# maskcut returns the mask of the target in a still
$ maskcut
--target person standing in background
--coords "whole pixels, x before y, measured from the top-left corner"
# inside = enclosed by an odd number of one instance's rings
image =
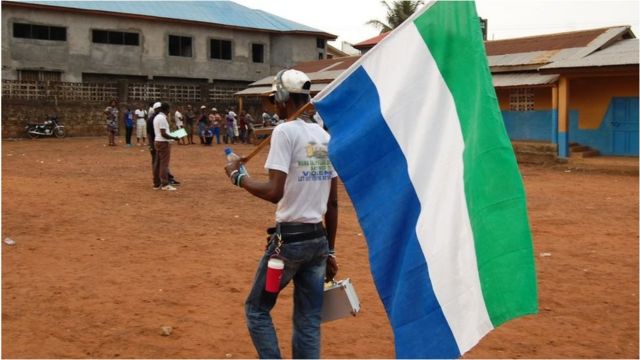
[[[247,132],[246,115],[246,114],[243,110],[240,114],[238,122],[239,134],[239,138],[242,143],[246,143]]]
[[[248,144],[252,144],[256,139],[255,140],[254,122],[254,121],[250,113],[246,113],[245,120],[245,122],[247,126],[247,131],[246,140]]]
[[[220,145],[220,128],[221,118],[219,114],[218,115],[217,107],[216,109],[215,107],[211,109],[211,113],[209,116],[209,120],[211,124],[213,130],[213,134],[216,138],[216,143]]]
[[[144,146],[146,138],[146,112],[143,108],[143,106],[141,106],[135,110],[136,124],[137,146]],[[142,138],[142,143],[141,141]]]
[[[125,136],[126,145],[127,147],[131,147],[132,146],[131,141],[132,133],[134,125],[133,116],[134,115],[131,111],[130,108],[127,108],[125,113],[124,114]]]
[[[228,143],[232,143],[235,144],[235,133],[234,129],[236,128],[235,121],[235,113],[231,110],[227,112],[226,119],[226,135],[228,139]]]
[[[148,111],[148,117],[151,118],[154,114],[155,111],[154,106],[155,104],[154,103],[150,103]]]
[[[181,129],[184,128],[183,115],[180,111],[181,108],[178,106],[174,114],[174,119],[177,129]],[[184,138],[180,138],[178,142],[178,144],[184,145],[185,144],[185,140]]]
[[[106,125],[108,136],[108,146],[116,146],[115,140],[118,130],[118,114],[119,112],[117,106],[117,102],[114,98],[108,107],[104,110],[106,117]]]
[[[185,116],[186,118],[185,125],[185,129],[187,133],[187,136],[188,144],[194,144],[193,138],[193,134],[195,121],[196,116],[191,105],[189,104],[188,103]]]
[[[168,103],[162,101],[161,106],[155,109],[158,112],[153,119],[154,133],[155,137],[154,142],[156,153],[157,168],[153,170],[155,179],[155,170],[157,169],[159,180],[160,178],[160,189],[166,191],[173,191],[178,190],[170,184],[169,170],[170,156],[171,152],[169,140],[179,140],[179,138],[169,135],[170,129],[167,117],[170,108]]]
[[[148,117],[146,127],[150,154],[151,156],[152,171],[153,181],[153,189],[157,190],[161,189],[161,182],[159,174],[159,165],[157,157],[157,152],[155,146],[155,131],[153,121],[157,113],[154,109],[154,113]],[[169,169],[168,177],[170,185],[177,186],[181,184],[180,182],[176,180]],[[152,104],[152,108],[157,110],[163,105],[159,102],[154,103],[156,104]]]
[[[208,120],[208,117],[206,113],[206,107],[207,106],[203,105],[200,108],[200,114],[197,121],[198,128],[198,132],[200,139],[200,143],[203,145],[207,144],[206,143],[204,133],[206,129]]]

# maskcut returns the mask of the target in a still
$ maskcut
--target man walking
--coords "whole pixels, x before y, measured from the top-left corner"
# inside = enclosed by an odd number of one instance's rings
[[[316,124],[298,118],[274,128],[270,150],[265,166],[269,170],[268,181],[264,182],[255,180],[240,170],[240,161],[231,161],[225,169],[233,184],[246,190],[253,195],[276,204],[276,226],[265,254],[260,261],[252,288],[245,304],[245,312],[250,334],[260,358],[282,358],[270,313],[279,294],[265,291],[267,264],[271,256],[283,259],[285,266],[280,285],[281,290],[292,280],[294,284],[294,300],[292,358],[320,358],[320,330],[324,283],[325,278],[333,279],[338,270],[334,249],[337,224],[337,178],[327,154],[329,134]],[[306,74],[296,70],[286,70],[277,74],[274,86],[276,93],[276,105],[285,119],[309,101],[310,81]]]

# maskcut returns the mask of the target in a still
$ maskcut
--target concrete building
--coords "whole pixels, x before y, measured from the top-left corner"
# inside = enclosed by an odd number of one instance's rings
[[[105,82],[119,80],[177,83],[248,83],[298,63],[327,57],[327,40],[334,40],[337,36],[258,10],[251,9],[229,1],[177,1],[161,2],[139,1],[2,1],[2,80],[29,80],[75,82]]]

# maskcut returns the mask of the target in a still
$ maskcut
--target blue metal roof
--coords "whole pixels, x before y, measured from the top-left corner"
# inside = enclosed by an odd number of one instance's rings
[[[230,1],[219,0],[217,1],[13,1],[15,2],[69,8],[129,14],[200,22],[246,28],[283,32],[304,32],[321,33],[332,36],[326,32],[256,9],[252,9]]]

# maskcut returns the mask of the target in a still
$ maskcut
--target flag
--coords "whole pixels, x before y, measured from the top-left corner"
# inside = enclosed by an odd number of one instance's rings
[[[394,333],[396,356],[400,358],[452,358],[465,353],[492,329],[513,318],[537,312],[537,289],[531,236],[522,181],[510,141],[505,130],[488,67],[474,2],[444,2],[428,3],[318,94],[313,101],[330,132],[329,155],[351,198],[368,243],[371,270]]]

